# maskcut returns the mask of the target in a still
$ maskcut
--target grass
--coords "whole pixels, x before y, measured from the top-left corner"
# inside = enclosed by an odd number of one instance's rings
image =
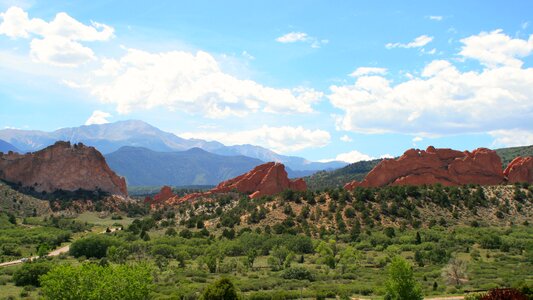
[[[115,224],[120,224],[126,227],[133,222],[134,218],[130,218],[126,216],[121,215],[122,219],[114,220],[112,218],[112,214],[109,214],[103,217],[97,212],[91,212],[87,211],[77,216],[75,220],[88,223],[90,224],[94,224],[93,231],[99,231],[105,230],[105,228],[113,226]]]

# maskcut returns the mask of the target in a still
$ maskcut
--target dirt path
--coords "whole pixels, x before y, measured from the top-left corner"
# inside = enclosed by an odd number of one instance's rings
[[[39,256],[34,256],[32,257],[19,259],[17,260],[1,263],[0,262],[0,267],[3,267],[15,265],[23,263],[27,261],[31,261],[39,258]],[[70,249],[70,244],[69,244],[57,249],[56,249],[52,251],[48,254],[45,256],[57,256],[63,253],[68,253]],[[118,228],[110,228],[110,232],[114,232],[115,231],[120,229]],[[100,234],[104,234],[107,233],[107,230],[103,230],[105,231],[100,232]]]

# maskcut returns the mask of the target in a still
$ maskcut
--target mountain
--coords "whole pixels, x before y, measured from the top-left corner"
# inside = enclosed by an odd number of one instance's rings
[[[495,149],[496,153],[499,155],[502,160],[503,166],[506,167],[515,157],[520,156],[524,157],[527,156],[533,156],[533,145],[529,146],[514,147],[506,148]]]
[[[182,151],[196,147],[216,154],[229,156],[242,155],[258,159],[264,162],[272,161],[284,163],[289,168],[295,171],[306,171],[329,170],[338,168],[347,165],[343,162],[330,162],[326,163],[314,162],[298,157],[281,155],[262,147],[250,145],[227,146],[215,141],[207,141],[199,139],[185,139],[159,129],[142,121],[136,120],[127,120],[112,123],[96,125],[86,125],[78,127],[60,129],[52,132],[29,130],[8,129],[0,130],[0,138],[8,142],[23,151],[35,151],[50,145],[59,140],[68,141],[75,143],[81,142],[94,147],[104,154],[108,154],[117,150],[124,146],[143,147],[154,151],[163,152]],[[305,172],[301,174],[310,174]]]
[[[16,152],[20,152],[20,150],[16,148],[16,147],[9,143],[5,141],[1,140],[0,141],[0,152],[2,152],[6,153],[10,151]]]
[[[345,184],[354,180],[361,180],[383,159],[375,159],[377,160],[355,162],[339,169],[331,171],[321,171],[305,178],[304,178],[310,190],[322,190],[328,188],[334,188],[343,187]]]
[[[185,151],[173,152],[158,152],[146,148],[125,146],[112,153],[105,155],[106,160],[110,167],[122,176],[126,177],[128,185],[135,186],[152,186],[169,185],[174,186],[197,185],[215,185],[220,182],[247,172],[263,162],[257,159],[244,156],[225,156],[214,154],[198,148],[193,148]]]

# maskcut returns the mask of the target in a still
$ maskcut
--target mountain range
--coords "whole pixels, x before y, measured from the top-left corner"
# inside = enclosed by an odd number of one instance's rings
[[[0,152],[2,152],[6,153],[10,151],[16,152],[20,152],[20,150],[16,148],[16,147],[9,143],[3,140],[0,140]]]
[[[5,141],[6,147],[14,147],[13,151],[31,152],[39,150],[53,144],[59,140],[85,144],[97,148],[106,158],[113,169],[121,175],[126,177],[129,185],[149,185],[153,183],[157,185],[166,184],[173,185],[177,182],[186,185],[190,185],[196,182],[200,184],[216,184],[218,179],[224,180],[230,178],[230,174],[240,174],[244,165],[249,167],[246,171],[264,162],[274,161],[285,164],[291,177],[306,176],[321,170],[332,170],[348,165],[344,162],[334,161],[325,163],[319,162],[312,162],[300,157],[281,155],[263,147],[248,144],[228,146],[216,141],[207,141],[199,139],[184,139],[172,133],[163,131],[147,123],[137,120],[127,120],[112,123],[88,125],[78,127],[64,128],[49,132],[34,130],[8,129],[0,130],[0,139]],[[165,160],[169,165],[184,168],[182,164],[189,166],[188,172],[195,176],[187,176],[188,180],[180,180],[175,176],[186,176],[182,171],[161,172],[169,168],[159,168],[160,175],[152,177],[136,173],[141,170],[147,171],[154,166],[160,166],[161,160]],[[199,157],[205,159],[210,163],[197,164]],[[207,176],[204,170],[210,170],[213,174]],[[199,153],[200,149],[208,153]]]

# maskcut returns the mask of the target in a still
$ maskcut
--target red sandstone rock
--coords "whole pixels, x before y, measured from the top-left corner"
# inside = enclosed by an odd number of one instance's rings
[[[307,187],[305,182],[301,179],[292,181],[288,179],[287,173],[283,164],[279,163],[269,162],[256,167],[251,171],[232,179],[223,182],[210,191],[213,193],[228,192],[234,190],[244,193],[251,193],[250,197],[255,198],[267,195],[273,195],[281,192],[287,189],[292,189],[298,191],[305,191]]]
[[[164,202],[171,198],[176,196],[172,191],[172,189],[168,186],[163,186],[158,194],[154,195],[153,200],[153,202],[158,203]]]
[[[168,203],[174,204],[193,200],[203,196],[209,196],[216,193],[224,193],[234,191],[250,194],[250,198],[255,198],[270,195],[274,195],[287,189],[291,189],[297,191],[305,191],[307,188],[305,181],[303,179],[289,180],[283,164],[279,163],[270,162],[258,166],[249,172],[229,180],[222,182],[210,191],[202,193],[196,193],[190,194],[178,199],[174,198],[169,199]]]
[[[53,192],[59,189],[73,191],[80,189],[89,190],[95,190],[99,189],[114,195],[128,196],[125,179],[116,175],[109,167],[101,153],[93,147],[89,147],[79,144],[72,145],[68,142],[56,142],[55,144],[39,151],[26,154],[13,153],[0,156],[0,179],[15,183],[20,183],[24,186],[32,186],[37,192]]]
[[[440,183],[447,186],[469,184],[494,185],[504,182],[501,160],[494,150],[483,148],[476,149],[472,152],[467,151],[463,152],[450,149],[436,149],[430,145],[426,151],[414,149],[407,150],[399,159],[387,159],[382,161],[371,171],[367,175],[365,179],[361,182],[354,181],[345,185],[345,188],[350,190],[358,186],[367,187],[378,187],[390,185],[419,185]]]
[[[533,183],[533,157],[516,157],[507,167],[504,171],[504,175],[507,179],[509,183],[526,182]]]

